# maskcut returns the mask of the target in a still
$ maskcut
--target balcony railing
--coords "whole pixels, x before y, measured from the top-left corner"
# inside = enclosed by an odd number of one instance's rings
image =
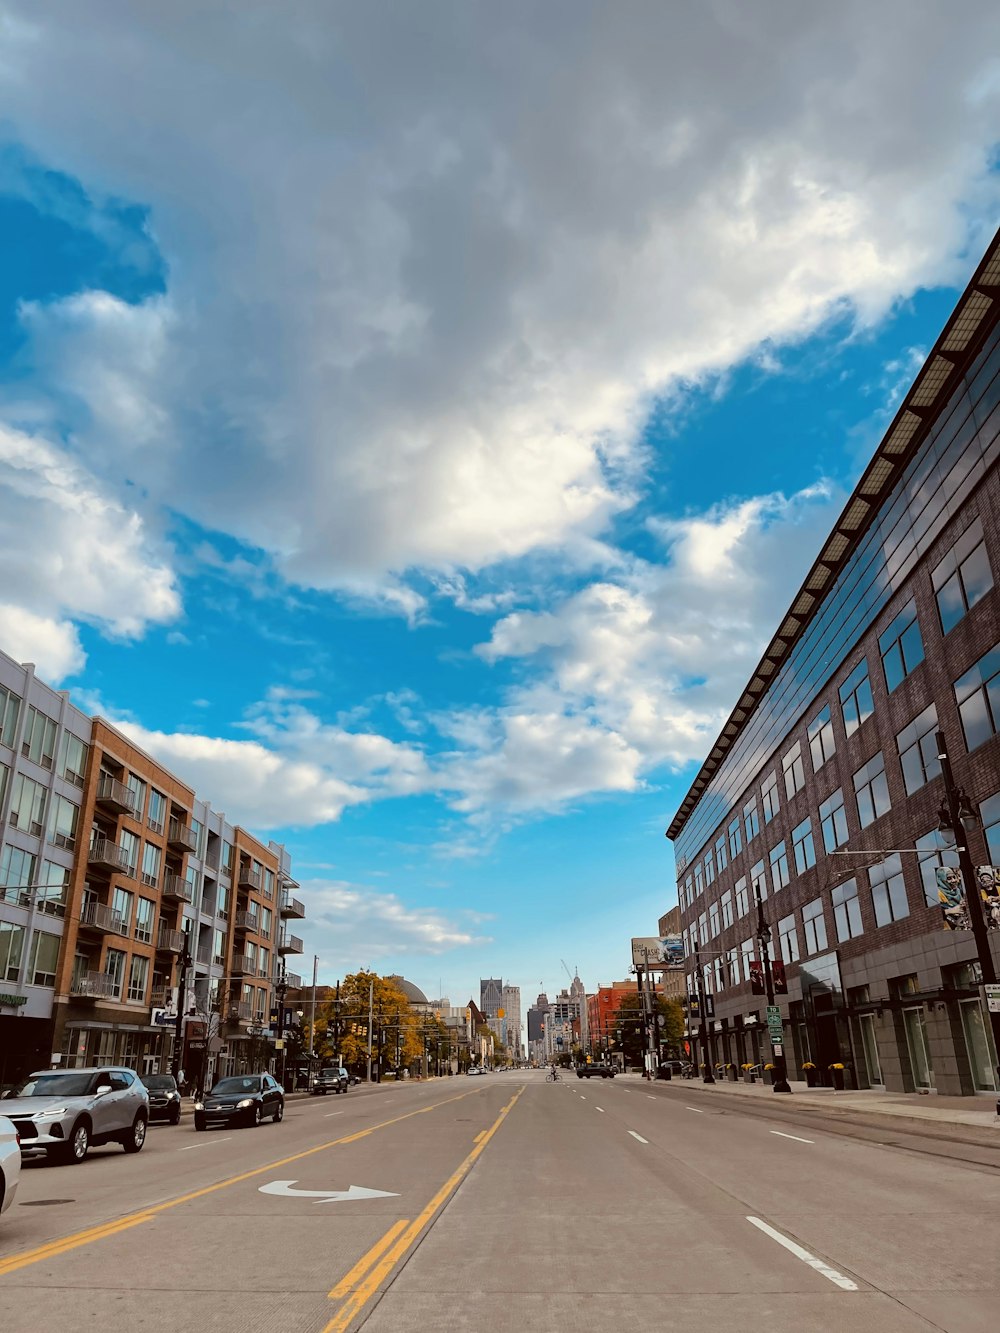
[[[116,813],[124,813],[132,815],[136,814],[136,799],[134,793],[123,783],[107,774],[103,774],[99,780],[96,796],[96,803],[101,806]]]
[[[292,918],[301,919],[305,917],[305,906],[301,900],[290,895],[284,895],[281,900],[280,909],[280,915],[284,918]]]
[[[92,841],[88,850],[88,864],[94,868],[105,868],[110,870],[131,873],[131,867],[127,853],[109,838],[99,836]]]
[[[301,989],[302,985],[302,979],[301,975],[291,972],[285,972],[284,974],[278,973],[274,973],[271,978],[272,982],[276,984],[283,979],[288,989]]]
[[[233,958],[232,967],[233,976],[238,976],[248,974],[255,974],[257,969],[255,960],[251,960],[247,955],[235,954]]]
[[[115,998],[115,984],[113,978],[103,972],[84,972],[72,980],[69,993],[74,997],[81,998],[102,999]]]
[[[180,821],[173,818],[169,820],[167,839],[168,845],[178,850],[194,853],[197,849],[197,835],[191,828]]]
[[[179,901],[190,903],[193,898],[192,887],[183,877],[172,872],[167,872],[164,877],[161,891],[163,899]]]
[[[230,1022],[251,1021],[254,1013],[254,1006],[248,1002],[241,1002],[230,1006],[227,1016]]]
[[[233,926],[235,931],[252,931],[257,932],[259,929],[259,919],[256,913],[245,910],[238,910],[234,915]]]
[[[240,887],[244,887],[259,891],[261,890],[263,879],[262,874],[253,870],[249,865],[241,864],[238,874],[238,883]]]
[[[212,959],[212,950],[210,945],[202,945],[197,948],[195,956],[195,962],[201,966],[207,966],[211,965]]]
[[[304,945],[301,938],[291,934],[281,933],[277,947],[277,952],[282,955],[293,954],[302,954],[304,951]]]
[[[150,994],[150,1004],[152,1008],[170,1008],[173,1001],[173,992],[171,988],[167,988],[159,987],[152,990]]]
[[[99,932],[127,936],[128,932],[128,924],[124,917],[110,907],[100,903],[91,901],[84,904],[80,918],[81,927],[92,929]]]
[[[183,931],[166,928],[161,925],[157,939],[157,950],[180,954],[184,948],[185,936]]]

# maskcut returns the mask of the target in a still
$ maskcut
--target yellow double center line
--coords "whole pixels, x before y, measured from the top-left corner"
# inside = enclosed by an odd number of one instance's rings
[[[376,1124],[337,1139],[319,1144],[295,1154],[266,1164],[110,1222],[65,1237],[0,1261],[0,1277],[67,1252],[96,1242],[151,1220],[160,1213],[332,1148],[357,1141],[377,1131],[475,1094],[468,1091]]]
[[[476,1139],[476,1146],[412,1222],[402,1219],[396,1222],[328,1294],[332,1300],[347,1298],[322,1333],[344,1333],[401,1260],[413,1246],[438,1212],[454,1193],[497,1131],[525,1089],[523,1085],[502,1109],[493,1125]]]

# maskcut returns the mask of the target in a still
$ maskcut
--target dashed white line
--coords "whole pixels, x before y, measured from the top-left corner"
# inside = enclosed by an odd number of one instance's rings
[[[772,1134],[799,1142],[809,1144],[814,1144],[815,1141],[810,1140],[778,1131],[770,1130]]]
[[[858,1291],[857,1284],[760,1219],[754,1216],[747,1216],[748,1221],[780,1244],[790,1252],[843,1290]]]
[[[635,1139],[641,1143],[648,1144],[649,1141],[644,1138],[633,1130],[629,1130],[628,1133]]]
[[[176,1150],[180,1151],[186,1151],[211,1145],[215,1143],[219,1143],[229,1141],[232,1136],[226,1136],[222,1138],[214,1138],[209,1142],[204,1142],[190,1145]]]
[[[657,1099],[654,1095],[650,1094],[647,1094],[647,1098],[650,1099],[656,1100]]]
[[[603,1114],[604,1112],[605,1114],[604,1109],[598,1106],[595,1106],[595,1110]]]
[[[340,1111],[330,1113],[326,1113],[323,1118],[331,1118],[339,1115],[343,1113]]]
[[[586,1100],[586,1098],[585,1096],[581,1094],[580,1097],[581,1100]]]
[[[703,1114],[704,1110],[701,1108],[696,1108],[688,1106],[684,1108],[695,1113]]]

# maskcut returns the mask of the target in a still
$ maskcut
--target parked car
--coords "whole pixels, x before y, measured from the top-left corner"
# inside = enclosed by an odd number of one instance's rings
[[[18,1133],[12,1121],[5,1116],[0,1116],[0,1215],[13,1205],[20,1177],[21,1159]]]
[[[467,1071],[468,1076],[482,1075],[486,1072],[482,1066],[471,1065]]]
[[[44,1153],[52,1160],[72,1165],[83,1161],[91,1147],[116,1142],[128,1153],[138,1153],[144,1145],[149,1115],[149,1093],[134,1070],[115,1066],[66,1070],[47,1070],[34,1073],[3,1100],[3,1112],[13,1123],[19,1135],[22,1155]]]
[[[664,1059],[660,1063],[657,1070],[657,1078],[663,1080],[686,1076],[691,1068],[690,1063],[679,1059]]]
[[[227,1125],[237,1124],[258,1126],[262,1120],[270,1118],[277,1124],[284,1118],[284,1094],[280,1086],[272,1076],[266,1073],[248,1075],[227,1077],[217,1082],[209,1095],[194,1103],[194,1123],[196,1131],[203,1131],[211,1125]]]
[[[325,1095],[329,1092],[340,1094],[348,1091],[350,1084],[350,1077],[347,1070],[342,1067],[328,1067],[320,1070],[316,1077],[310,1090],[310,1095]]]
[[[150,1120],[165,1119],[170,1125],[178,1125],[181,1114],[181,1095],[174,1077],[169,1074],[151,1074],[142,1076],[142,1082],[149,1092],[150,1102]]]
[[[597,1062],[578,1066],[576,1070],[577,1078],[591,1078],[593,1077],[610,1078],[614,1079],[616,1071],[611,1065],[604,1063],[595,1063]]]

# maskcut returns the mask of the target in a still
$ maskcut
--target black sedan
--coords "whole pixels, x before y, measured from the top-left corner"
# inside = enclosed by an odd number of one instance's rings
[[[181,1114],[181,1097],[175,1078],[169,1074],[151,1074],[142,1076],[141,1080],[149,1093],[149,1120],[164,1119],[171,1125],[178,1125]]]
[[[195,1130],[201,1131],[213,1125],[259,1125],[262,1120],[270,1118],[277,1123],[284,1118],[284,1094],[275,1079],[267,1073],[222,1078],[213,1088],[209,1095],[195,1102],[194,1109]]]

